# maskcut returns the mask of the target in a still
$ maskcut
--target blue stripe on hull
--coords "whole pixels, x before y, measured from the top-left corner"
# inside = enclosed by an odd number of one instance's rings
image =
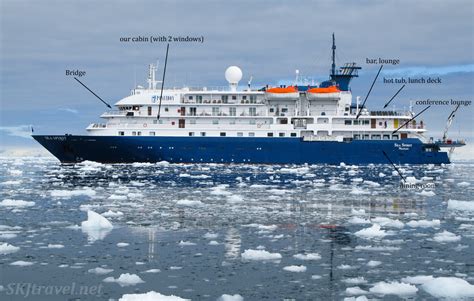
[[[154,162],[162,161],[191,163],[195,162],[234,163],[291,164],[338,164],[342,162],[349,164],[389,164],[382,151],[384,151],[394,163],[405,164],[433,164],[450,163],[446,152],[424,152],[423,144],[419,139],[387,140],[357,140],[350,142],[320,141],[316,142],[305,142],[298,138],[199,137],[101,136],[43,136],[35,135],[34,138],[62,162],[75,162],[87,160],[105,163]],[[401,147],[402,142],[406,147]]]

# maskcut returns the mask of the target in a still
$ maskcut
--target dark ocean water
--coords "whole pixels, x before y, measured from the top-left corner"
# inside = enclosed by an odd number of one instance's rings
[[[289,166],[194,164],[155,164],[105,165],[93,163],[62,165],[50,158],[1,158],[0,166],[0,300],[117,300],[125,294],[135,294],[153,291],[195,300],[216,300],[225,294],[239,295],[245,300],[341,300],[362,295],[369,299],[398,300],[436,300],[425,280],[406,278],[415,276],[454,277],[465,284],[464,291],[474,290],[474,217],[473,182],[474,164],[460,162],[447,166],[400,166],[408,181],[435,187],[422,189],[400,189],[400,178],[391,166]],[[88,218],[87,210],[106,215],[114,229],[83,229],[80,224]],[[129,272],[129,281],[104,282],[104,278],[124,280]],[[442,282],[446,289],[464,287]],[[102,267],[104,274],[93,273]]]

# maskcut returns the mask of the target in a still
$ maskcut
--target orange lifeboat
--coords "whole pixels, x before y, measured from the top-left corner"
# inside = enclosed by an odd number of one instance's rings
[[[286,87],[282,87],[268,88],[266,91],[266,95],[267,99],[272,100],[291,100],[298,99],[299,95],[298,88],[294,86],[290,86]]]
[[[328,87],[322,88],[312,88],[307,91],[307,98],[310,100],[339,100],[340,98],[340,92],[341,92],[337,86],[333,85]]]

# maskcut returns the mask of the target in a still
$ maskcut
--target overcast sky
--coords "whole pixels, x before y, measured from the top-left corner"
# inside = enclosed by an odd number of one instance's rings
[[[462,1],[130,1],[49,1],[1,0],[0,93],[1,109],[0,136],[1,148],[36,145],[27,137],[28,126],[33,125],[37,134],[85,133],[84,128],[91,122],[99,121],[98,116],[107,108],[71,78],[65,76],[65,69],[79,69],[88,72],[81,80],[108,102],[113,103],[128,95],[136,79],[139,84],[146,84],[147,64],[164,58],[166,43],[122,43],[119,38],[151,35],[204,37],[204,43],[171,43],[167,77],[169,86],[225,86],[224,71],[230,65],[239,65],[244,72],[244,83],[252,74],[254,85],[276,84],[294,79],[295,69],[299,69],[302,76],[319,80],[327,78],[330,66],[331,46],[331,33],[336,33],[337,51],[337,63],[356,62],[363,68],[359,78],[352,83],[353,95],[365,96],[378,69],[378,65],[366,65],[366,58],[400,59],[400,65],[386,65],[367,102],[368,107],[375,110],[382,108],[384,104],[401,86],[382,84],[383,77],[441,77],[442,84],[407,85],[393,103],[398,108],[408,107],[410,100],[425,99],[439,99],[474,100],[474,1]],[[461,108],[451,130],[452,134],[473,140],[474,111],[472,106]],[[440,136],[451,108],[443,107],[431,107],[422,117],[430,131],[430,136]],[[415,111],[421,111],[424,107],[415,107]]]

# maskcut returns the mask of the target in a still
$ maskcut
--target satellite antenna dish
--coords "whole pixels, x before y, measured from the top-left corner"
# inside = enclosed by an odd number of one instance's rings
[[[242,75],[242,71],[239,67],[235,66],[231,66],[227,68],[225,72],[225,77],[229,84],[231,89],[231,91],[236,91],[237,89],[238,82],[242,79],[243,73]]]

